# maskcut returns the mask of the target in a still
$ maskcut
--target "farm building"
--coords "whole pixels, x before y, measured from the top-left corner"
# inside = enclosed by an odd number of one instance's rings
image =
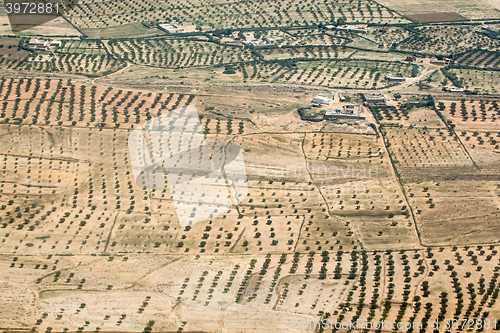
[[[34,39],[30,39],[28,42],[28,46],[36,50],[45,50],[48,48],[49,44],[49,42],[44,40]]]
[[[365,102],[365,103],[384,104],[386,103],[386,99],[384,95],[382,94],[363,94],[363,98]]]
[[[244,44],[239,40],[231,40],[233,39],[229,40],[221,41],[221,44],[232,46],[240,47],[244,47]]]
[[[179,32],[184,32],[184,29],[180,27],[174,26],[176,25],[166,24],[159,24],[158,27],[161,30],[170,34],[181,33]]]
[[[431,64],[440,65],[449,65],[450,61],[450,59],[446,58],[445,59],[441,59],[433,58],[433,60],[432,58],[430,62]]]
[[[357,33],[361,33],[365,34],[369,32],[370,31],[366,28],[362,28],[357,26],[349,25],[342,25],[344,26],[339,26],[335,29],[342,31],[352,32]]]
[[[398,82],[403,82],[407,79],[401,76],[389,74],[385,76],[385,78],[387,81]]]
[[[334,99],[334,95],[332,94],[320,94],[313,98],[312,103],[317,104],[327,104],[327,105],[332,103]]]
[[[62,43],[62,42],[57,40],[53,40],[50,44],[51,47],[61,47]]]
[[[329,31],[331,31],[335,30],[335,26],[333,25],[328,25],[324,27]]]
[[[203,32],[209,31],[213,30],[213,27],[209,26],[196,26],[196,30]]]
[[[253,33],[249,32],[245,33],[243,33],[243,37],[245,41],[251,41],[255,39],[255,37]]]

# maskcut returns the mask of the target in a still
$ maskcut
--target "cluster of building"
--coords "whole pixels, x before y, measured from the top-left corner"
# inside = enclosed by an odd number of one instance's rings
[[[251,32],[247,32],[242,34],[242,39],[238,38],[238,33],[233,31],[231,35],[224,36],[226,37],[222,39],[221,39],[220,43],[226,45],[234,46],[243,47],[247,44],[251,43],[255,43],[255,35]]]
[[[310,107],[302,109],[299,113],[301,114],[301,119],[304,120],[317,122],[325,120],[333,120],[333,121],[341,119],[363,120],[366,118],[360,114],[361,107],[353,103],[345,103],[343,106],[332,109],[329,109],[325,111],[320,110],[316,112],[306,110],[313,110]],[[315,96],[312,100],[313,106],[318,107],[325,105],[329,105],[333,103],[335,99],[335,95],[332,93],[322,93]],[[344,103],[345,98],[339,95],[339,101]]]
[[[342,25],[340,26],[329,25],[325,26],[326,29],[332,31],[332,30],[336,30],[350,32],[367,34],[369,31],[369,29],[367,28],[363,28],[358,26],[352,25]]]
[[[257,48],[265,47],[271,45],[275,43],[283,40],[284,38],[280,36],[274,35],[260,39],[256,39],[254,32],[245,32],[241,34],[237,32],[231,32],[233,33],[223,35],[223,37],[220,42],[221,44],[226,45],[242,47],[246,45],[251,45]],[[174,34],[194,31],[194,26],[189,23],[183,23],[183,26],[165,23],[163,24],[158,24],[157,27],[161,30],[169,34]],[[205,25],[207,26],[196,26],[195,30],[202,32],[208,32],[215,29],[211,26]]]
[[[57,40],[53,40],[50,42],[45,40],[33,38],[28,41],[28,47],[35,50],[43,51],[47,50],[51,47],[61,47],[62,43],[62,42]]]
[[[342,108],[338,109],[328,110],[325,114],[323,118],[327,120],[348,119],[365,120],[365,116],[360,115],[360,106],[352,103],[346,103]]]
[[[431,64],[445,66],[450,64],[451,60],[452,59],[446,58],[440,59],[436,58],[432,58],[430,61]],[[403,60],[406,62],[415,62],[417,59],[417,57],[415,56],[408,56]],[[418,56],[425,57],[424,55],[420,55]]]
[[[311,108],[306,108],[299,110],[300,115],[302,120],[308,121],[319,122],[326,120],[335,121],[343,119],[354,120],[365,120],[365,116],[360,114],[360,106],[352,103],[347,103],[339,108],[331,109],[326,111],[310,112]]]
[[[284,38],[280,36],[272,36],[266,37],[262,39],[257,39],[254,34],[255,33],[250,32],[246,32],[241,34],[241,38],[238,37],[239,34],[237,32],[233,32],[231,36],[227,36],[221,40],[221,44],[228,45],[244,47],[246,45],[251,45],[256,48],[260,48],[268,46],[280,41]]]
[[[175,34],[180,33],[197,31],[204,32],[212,31],[214,28],[211,26],[205,25],[201,25],[195,26],[189,22],[185,22],[181,24],[183,25],[177,25],[165,23],[163,24],[158,24],[158,28],[163,31],[170,34]]]

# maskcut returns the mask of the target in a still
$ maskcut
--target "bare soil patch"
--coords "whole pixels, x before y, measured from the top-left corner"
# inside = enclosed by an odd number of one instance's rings
[[[429,13],[415,14],[407,15],[407,17],[414,21],[422,23],[431,22],[454,21],[467,20],[467,18],[455,12],[438,12],[434,13]]]

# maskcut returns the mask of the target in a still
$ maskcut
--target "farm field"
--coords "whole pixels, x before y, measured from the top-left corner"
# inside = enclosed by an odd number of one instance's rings
[[[40,56],[34,55],[25,59],[12,68],[19,70],[51,72],[62,72],[74,74],[82,74],[90,76],[99,76],[109,74],[126,67],[126,63],[120,60],[116,60],[107,54],[93,54],[92,50],[91,53],[62,53],[54,55]]]
[[[486,50],[474,50],[457,56],[456,63],[461,66],[475,67],[484,68],[492,68],[496,69],[500,67],[500,60],[497,53]]]
[[[405,15],[412,14],[427,14],[449,12],[454,12],[467,18],[468,19],[478,19],[497,18],[500,13],[500,6],[495,0],[480,0],[473,3],[466,2],[459,0],[450,0],[445,3],[434,0],[417,0],[409,2],[403,2],[395,0],[380,0],[379,3],[389,7],[401,14]]]
[[[360,36],[360,38],[355,38],[352,44],[349,45],[355,46],[360,45],[360,48],[365,39],[371,41],[376,45],[365,44],[368,49],[376,48],[378,50],[389,50],[393,44],[398,43],[404,40],[410,36],[410,33],[406,29],[397,27],[392,27],[387,29],[386,27],[387,31],[383,30],[383,28],[378,28],[372,29],[373,31],[365,36]]]
[[[18,47],[20,40],[19,38],[0,38],[0,45],[2,45],[0,48],[0,64],[1,68],[11,68],[15,67],[18,63],[30,55],[30,52],[22,49]]]
[[[405,64],[393,62],[352,60],[338,60],[334,62],[318,61],[302,61],[295,64],[281,63],[279,61],[260,64],[255,64],[238,68],[243,73],[243,78],[249,81],[270,82],[297,84],[306,84],[330,87],[347,88],[382,88],[388,86],[390,83],[382,79],[389,73],[403,73],[408,76],[412,75],[413,66]]]
[[[256,33],[255,37],[266,40],[270,38],[274,40],[273,45],[282,47],[301,46],[328,46],[339,45],[350,40],[353,36],[350,34],[338,31],[326,31],[315,29],[289,29],[285,30],[269,30]]]
[[[327,47],[321,46],[313,47],[310,46],[306,47],[302,47],[284,48],[263,50],[259,52],[264,56],[265,60],[293,59],[295,58],[304,59],[304,58],[309,59],[340,59],[350,57],[353,53],[354,50],[349,48]]]
[[[455,74],[465,88],[469,89],[473,91],[476,90],[483,93],[489,93],[496,94],[500,89],[500,73],[496,71],[490,71],[467,69],[452,69],[451,72]]]
[[[500,40],[491,39],[487,36],[474,32],[480,27],[468,25],[454,25],[452,26],[440,25],[434,26],[415,27],[415,33],[397,45],[397,49],[405,51],[436,54],[442,54],[446,55],[456,53],[461,53],[480,48],[486,48],[491,51],[499,51]]]
[[[454,180],[442,177],[432,180],[406,184],[410,197],[410,203],[416,213],[416,220],[420,227],[423,242],[430,245],[439,244],[473,244],[481,242],[497,242],[497,238],[493,236],[497,231],[497,225],[493,222],[500,212],[498,197],[498,181],[488,181],[487,175],[482,177],[478,174],[469,170],[465,175],[472,180],[465,180],[463,175],[456,175]],[[446,233],[442,228],[445,221],[447,226]]]
[[[485,314],[495,316],[498,312],[496,284],[498,280],[497,248],[493,245],[394,251],[366,252],[325,251],[307,254],[272,254],[255,258],[241,255],[234,255],[216,258],[191,255],[164,256],[133,254],[78,259],[66,256],[38,259],[28,256],[6,256],[1,260],[5,278],[23,274],[32,278],[17,281],[24,284],[35,278],[37,287],[45,290],[37,301],[37,308],[29,307],[41,330],[50,326],[54,329],[113,330],[137,331],[149,326],[161,330],[177,330],[181,328],[192,331],[203,329],[218,330],[224,325],[235,330],[244,327],[256,332],[271,332],[270,325],[275,329],[287,330],[291,320],[319,320],[326,315],[336,322],[341,315],[348,319],[366,318],[391,321],[425,320],[426,315],[453,314],[474,315],[481,318]],[[17,306],[34,299],[33,292],[27,291],[18,296],[8,313],[15,313]],[[341,307],[342,311],[325,314],[328,307]],[[275,318],[275,313],[290,307],[291,312]],[[349,306],[355,300],[368,307]],[[191,318],[189,311],[194,309],[201,313]],[[29,314],[19,313],[17,318],[26,320]],[[172,272],[187,278],[179,280],[173,277]],[[386,306],[368,310],[369,304]],[[438,303],[445,298],[446,312]],[[55,264],[55,273],[46,276],[48,271]],[[408,307],[404,302],[415,303],[417,308]],[[260,321],[250,321],[249,314]]]
[[[498,214],[497,181],[467,180],[467,191],[457,191],[465,180],[442,180],[452,167],[480,178],[467,155],[447,133],[443,127],[385,128],[383,135],[391,143],[388,154],[381,138],[373,134],[324,133],[310,127],[307,133],[295,133],[289,128],[279,133],[258,133],[267,127],[265,120],[248,111],[266,112],[268,103],[244,96],[235,103],[223,98],[155,93],[88,86],[72,80],[2,80],[2,173],[1,196],[10,198],[1,208],[2,235],[0,265],[4,282],[2,296],[13,327],[36,327],[41,330],[110,330],[137,331],[149,327],[161,330],[190,330],[251,327],[250,331],[267,332],[270,326],[286,330],[292,320],[319,320],[328,314],[332,317],[408,320],[443,310],[418,305],[449,297],[445,314],[468,313],[477,317],[498,314],[495,245],[474,246],[479,241],[498,242],[492,217]],[[233,141],[244,150],[249,193],[239,207],[206,222],[180,228],[168,190],[144,190],[137,188],[131,175],[127,150],[123,150],[129,130],[153,116],[192,103],[204,111],[201,123],[209,141]],[[405,180],[404,193],[391,169],[390,153],[401,162],[395,165]],[[457,282],[479,294],[480,304],[457,292]],[[432,115],[419,108],[408,113],[410,123]],[[232,105],[238,110],[232,117],[247,117],[254,122],[217,115]],[[443,220],[455,215],[453,232],[443,233]],[[38,105],[38,115],[20,113],[28,102]],[[423,150],[415,155],[402,149],[409,141]],[[73,105],[75,109],[72,120],[58,113]],[[412,155],[420,156],[417,167],[408,161]],[[260,319],[253,326],[243,312]],[[427,170],[440,170],[442,176],[429,175]],[[192,310],[203,311],[204,315],[191,316]],[[422,179],[414,182],[415,169]],[[417,308],[403,307],[404,300]],[[278,110],[267,117],[281,117]],[[437,146],[425,153],[429,143]],[[369,304],[378,305],[372,313]],[[364,306],[345,306],[353,302]],[[74,105],[68,102],[74,93]]]
[[[159,39],[115,41],[110,41],[109,46],[113,55],[137,64],[169,68],[177,68],[205,66],[228,63],[250,61],[255,59],[252,53],[248,50],[232,47],[227,47],[221,46],[211,43],[206,43],[187,40],[170,40],[163,38]]]
[[[81,36],[81,33],[65,20],[61,18],[57,18],[56,20],[50,21],[46,23],[20,32],[19,35],[24,36],[43,35],[47,36],[70,37],[76,37]],[[2,36],[7,35],[12,35],[13,33],[10,26],[8,17],[5,11],[4,2],[0,6],[0,33]]]
[[[94,2],[86,0],[80,2],[68,16],[71,22],[80,28],[87,29],[96,29],[147,21],[159,22],[170,21],[179,24],[186,22],[216,26],[220,28],[236,28],[290,26],[297,26],[306,22],[313,24],[317,23],[334,15],[340,15],[348,20],[379,23],[406,23],[408,20],[380,5],[363,0],[358,3],[352,3],[348,1],[341,1],[335,5],[324,3],[319,4],[312,1],[300,2],[296,0],[285,3],[278,3],[270,1],[265,1],[257,3],[239,2],[224,3],[209,1],[189,3],[182,1],[174,1],[167,3],[156,1],[141,2],[137,1],[132,1],[126,4],[103,0]],[[305,6],[312,6],[313,10],[307,10]]]
[[[397,124],[400,126],[410,126],[418,128],[430,127],[433,128],[443,128],[445,127],[441,120],[433,109],[419,107],[409,108],[403,105],[392,106],[394,107],[381,108],[378,114],[379,123],[383,125],[385,124],[392,125]]]
[[[414,21],[419,22],[433,22],[452,21],[456,21],[467,20],[466,18],[459,14],[455,12],[444,12],[440,13],[435,13],[417,14],[405,15],[409,18]]]
[[[430,167],[443,167],[447,168],[460,167],[472,167],[472,162],[456,137],[450,135],[446,129],[440,128],[413,128],[407,127],[397,128],[384,126],[384,131],[387,131],[386,137],[389,142],[393,161],[401,170],[408,170],[408,176],[416,176],[409,170]],[[402,177],[405,178],[405,172],[402,171]]]
[[[121,38],[125,36],[128,38],[143,38],[160,36],[164,36],[163,32],[157,29],[153,29],[149,28],[138,22],[128,23],[112,26],[108,26],[97,28],[92,28],[80,27],[79,29],[83,34],[89,38],[96,39],[110,39]]]
[[[500,86],[500,6],[497,1],[293,0],[280,1],[174,0],[80,0],[73,10],[41,26],[13,33],[7,15],[9,4],[0,4],[0,332],[5,333],[216,333],[391,333],[497,332],[500,328],[500,244]],[[382,322],[405,327],[372,327],[367,322]],[[359,326],[334,327],[352,321]]]
[[[482,171],[493,174],[497,174],[498,166],[498,159],[499,149],[498,140],[500,137],[499,132],[485,131],[461,131],[460,134],[461,140],[475,162]]]
[[[496,216],[500,210],[497,192],[498,181],[494,181],[498,172],[497,159],[490,154],[495,150],[490,143],[480,145],[477,152],[466,137],[468,131],[463,131],[460,137],[451,134],[444,128],[416,128],[404,127],[400,128],[384,127],[384,136],[388,142],[392,160],[402,180],[422,237],[424,244],[444,244],[453,245],[457,241],[462,243],[471,244],[488,239],[492,228],[496,228],[496,224],[491,224],[492,216]],[[451,221],[445,225],[455,225],[445,234],[438,231],[445,221]]]
[[[440,108],[447,119],[451,120],[455,125],[456,131],[459,132],[462,130],[498,130],[498,121],[499,117],[498,102],[494,100],[492,101],[486,100],[466,99],[464,98],[460,100],[444,101],[439,103]]]

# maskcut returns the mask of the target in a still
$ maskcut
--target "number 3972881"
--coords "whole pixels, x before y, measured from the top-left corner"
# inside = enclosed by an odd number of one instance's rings
[[[12,14],[10,13],[19,14],[59,14],[59,4],[57,3],[54,4],[50,3],[36,3],[28,2],[12,3],[6,2],[5,6],[7,14]]]

